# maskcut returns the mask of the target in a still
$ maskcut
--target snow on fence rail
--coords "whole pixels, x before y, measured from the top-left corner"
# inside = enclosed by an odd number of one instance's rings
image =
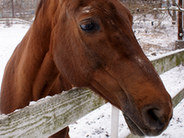
[[[76,88],[71,90],[55,96],[42,99],[37,102],[36,103],[22,109],[14,112],[8,115],[0,115],[0,137],[35,137],[33,136],[45,137],[49,136],[64,128],[90,112],[96,109],[105,103],[105,101],[90,90],[85,88]],[[151,60],[153,64],[158,72],[160,74],[169,70],[174,67],[184,63],[184,50],[180,50],[166,55],[159,58],[153,59]],[[183,90],[177,94],[173,98],[173,102],[175,107],[184,97],[184,90]],[[129,135],[129,138],[133,136]]]

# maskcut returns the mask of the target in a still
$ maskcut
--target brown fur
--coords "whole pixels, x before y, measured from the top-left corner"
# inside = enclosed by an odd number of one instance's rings
[[[1,88],[1,100],[0,106],[1,112],[7,114],[17,109],[22,108],[28,105],[30,101],[35,101],[48,95],[53,95],[72,88],[73,86],[78,87],[88,87],[124,112],[126,120],[132,132],[139,135],[158,135],[166,128],[172,115],[172,104],[170,98],[154,68],[142,51],[134,35],[131,27],[132,23],[132,17],[127,9],[117,0],[41,0],[36,13],[35,21],[21,42],[15,50],[6,67]],[[90,18],[100,25],[100,30],[91,33],[87,33],[81,30],[80,25]],[[52,137],[68,137],[68,127]]]

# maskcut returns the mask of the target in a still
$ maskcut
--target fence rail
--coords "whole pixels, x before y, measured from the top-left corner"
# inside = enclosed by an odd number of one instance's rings
[[[24,109],[17,111],[8,115],[4,115],[0,116],[0,136],[7,137],[32,137],[36,136],[45,137],[49,136],[57,132],[63,128],[74,122],[80,118],[85,115],[104,104],[105,104],[105,101],[101,98],[94,94],[91,90],[83,88],[81,89],[76,88],[67,92],[54,96],[50,98],[43,99],[37,102],[37,103],[24,108]]]
[[[64,93],[58,95],[40,100],[34,104],[12,113],[8,115],[0,115],[0,137],[31,137],[38,136],[43,137],[51,135],[72,123],[92,111],[96,109],[106,103],[103,99],[99,97],[90,90],[85,88],[77,88]],[[183,63],[184,61],[184,50],[178,50],[180,51],[173,52],[162,57],[156,59],[152,59],[152,62],[159,74],[160,74],[170,69]],[[183,90],[177,94],[173,98],[173,102],[175,107],[184,97],[184,90]]]
[[[7,22],[11,24],[29,24],[29,25],[33,23],[31,21],[27,21],[19,18],[0,18],[0,24],[7,24]]]

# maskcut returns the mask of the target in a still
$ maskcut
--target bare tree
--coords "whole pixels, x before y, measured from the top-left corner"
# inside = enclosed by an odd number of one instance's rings
[[[11,0],[11,4],[12,12],[12,18],[16,17],[15,16],[15,14],[14,10],[15,12],[14,7],[14,0]]]
[[[153,7],[154,8],[158,7],[157,8],[162,6],[162,0],[121,0],[126,6],[127,7],[128,7],[132,14],[140,14],[148,12],[153,11]]]
[[[173,10],[172,19],[172,24],[176,24],[176,18],[177,20],[176,12],[177,11]],[[173,6],[177,6],[176,1],[177,0],[172,0],[172,4]]]

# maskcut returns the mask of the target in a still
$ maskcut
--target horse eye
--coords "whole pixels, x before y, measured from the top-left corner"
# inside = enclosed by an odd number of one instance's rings
[[[98,30],[99,30],[99,25],[97,23],[91,22],[87,22],[89,23],[82,23],[80,26],[80,27],[83,31],[87,32],[91,33],[89,32],[94,32]]]

